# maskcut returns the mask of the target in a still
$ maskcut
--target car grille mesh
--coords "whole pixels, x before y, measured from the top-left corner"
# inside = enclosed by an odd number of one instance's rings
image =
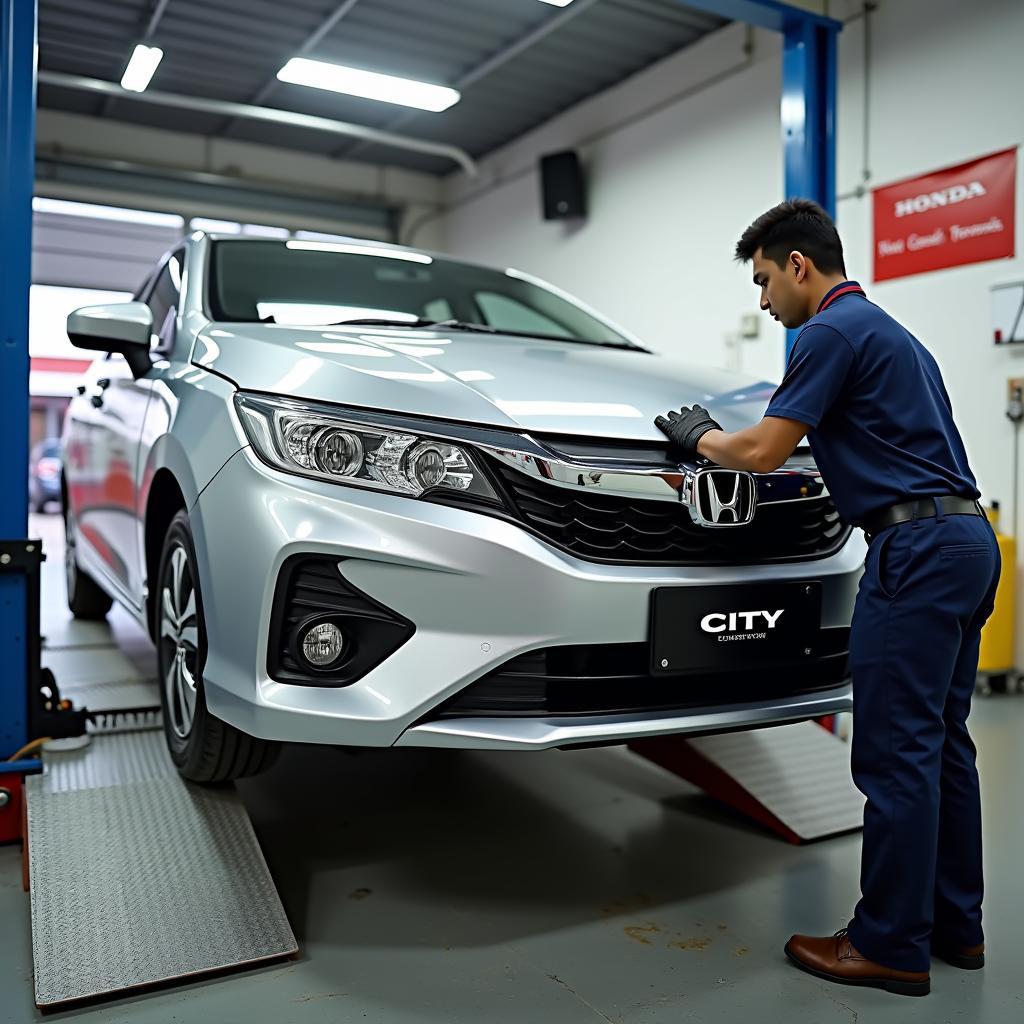
[[[695,524],[682,503],[621,497],[550,484],[493,459],[489,462],[500,478],[520,520],[554,544],[584,559],[621,563],[697,565],[747,564],[820,558],[839,550],[849,535],[830,496],[798,501],[759,505],[753,523],[742,527],[711,529]]]

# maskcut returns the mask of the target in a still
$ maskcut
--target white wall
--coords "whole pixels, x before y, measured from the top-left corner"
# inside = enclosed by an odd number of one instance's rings
[[[533,271],[582,296],[631,328],[655,348],[703,363],[730,365],[725,339],[757,304],[748,271],[730,263],[734,239],[752,218],[783,197],[779,117],[779,39],[757,32],[750,67],[742,68],[744,30],[734,24],[572,110],[484,161],[483,181],[471,183],[460,172],[448,178],[446,200],[452,207],[441,220],[444,248],[456,254]],[[868,189],[1024,142],[1024,3],[1014,0],[881,0],[871,18]],[[938,357],[985,501],[1001,500],[1006,531],[1012,528],[1012,427],[1004,416],[1007,377],[1024,375],[1024,347],[997,350],[992,342],[990,285],[1024,279],[1024,258],[983,263],[872,285],[871,198],[869,193],[840,200],[837,218],[846,249],[848,272],[867,286],[870,295],[910,328]],[[864,183],[864,23],[859,0],[832,0],[828,13],[849,21],[840,37],[838,192],[850,193]],[[579,147],[589,173],[590,217],[573,229],[540,220],[536,159],[540,153]],[[766,322],[757,341],[740,346],[744,369],[776,381],[782,371],[783,332]],[[1017,252],[1024,250],[1024,204],[1018,183]],[[1018,602],[1018,637],[1024,637],[1024,598]]]
[[[748,270],[731,262],[736,239],[752,218],[777,201],[783,190],[779,118],[780,48],[779,37],[734,24],[644,71],[611,90],[581,104],[482,162],[482,178],[471,182],[462,172],[448,177],[448,211],[441,222],[444,249],[460,256],[517,267],[544,277],[595,305],[656,349],[712,365],[731,365],[725,337],[736,333],[742,313],[757,312],[757,295]],[[568,147],[579,148],[588,180],[590,215],[582,225],[542,221],[537,156]],[[782,328],[765,319],[759,339],[742,344],[743,368],[760,377],[777,380],[782,368],[784,345]]]

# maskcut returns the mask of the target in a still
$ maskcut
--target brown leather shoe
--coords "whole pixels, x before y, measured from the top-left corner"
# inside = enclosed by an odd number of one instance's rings
[[[931,948],[932,955],[939,958],[953,966],[966,970],[977,970],[983,968],[985,964],[985,943],[968,947],[945,944],[939,939],[934,939]]]
[[[826,980],[844,984],[880,988],[898,994],[921,996],[930,993],[930,975],[926,972],[912,972],[892,969],[866,959],[852,945],[844,927],[831,936],[821,937],[793,935],[785,947],[785,953],[792,962],[805,971]]]

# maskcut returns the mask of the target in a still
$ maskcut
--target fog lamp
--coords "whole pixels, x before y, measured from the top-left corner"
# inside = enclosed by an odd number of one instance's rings
[[[345,648],[345,642],[342,632],[338,626],[331,622],[321,622],[306,630],[301,639],[301,649],[304,659],[312,666],[320,669],[328,667],[339,659]]]

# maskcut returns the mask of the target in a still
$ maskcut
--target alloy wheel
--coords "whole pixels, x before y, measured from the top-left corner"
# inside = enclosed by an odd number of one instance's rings
[[[174,731],[179,738],[187,739],[191,731],[197,702],[198,650],[198,623],[194,582],[188,556],[183,546],[177,543],[171,551],[161,588],[160,601],[160,630],[161,662],[166,698],[166,704]]]

